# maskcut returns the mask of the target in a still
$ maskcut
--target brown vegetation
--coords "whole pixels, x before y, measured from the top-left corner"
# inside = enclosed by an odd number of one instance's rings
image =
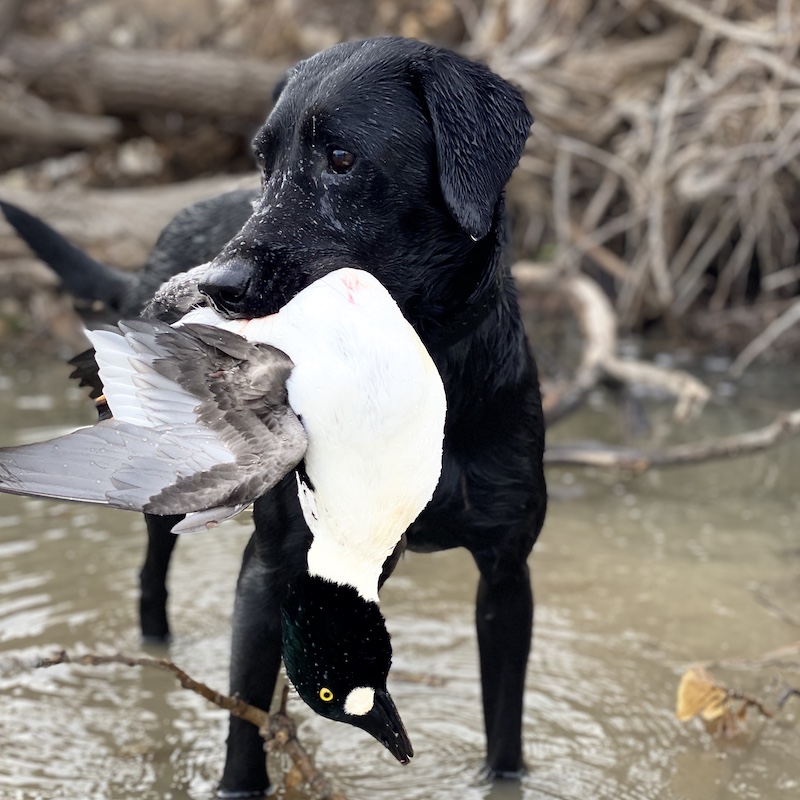
[[[156,185],[249,169],[248,137],[268,109],[271,87],[284,68],[296,59],[344,38],[385,33],[412,35],[451,46],[482,60],[523,88],[537,124],[510,188],[518,256],[548,261],[558,273],[592,275],[611,300],[622,329],[640,331],[657,321],[672,331],[725,338],[739,349],[774,322],[769,345],[800,343],[795,303],[799,284],[798,189],[800,142],[800,4],[795,0],[722,0],[710,4],[693,0],[382,0],[339,0],[331,5],[302,0],[191,0],[82,3],[78,0],[1,0],[0,11],[0,171],[0,191],[14,202],[16,187],[46,191],[68,184],[80,206],[80,188]],[[116,262],[129,267],[141,262],[153,232],[144,220],[140,255]],[[23,254],[0,229],[1,254],[16,264]],[[82,239],[94,246],[93,218],[86,214]],[[128,216],[128,229],[140,230],[138,219]],[[58,226],[62,218],[57,210],[47,217]]]

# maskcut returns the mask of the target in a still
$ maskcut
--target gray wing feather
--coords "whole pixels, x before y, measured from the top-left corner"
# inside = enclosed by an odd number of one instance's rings
[[[245,509],[248,504],[240,504],[235,506],[226,508],[217,507],[198,512],[193,512],[186,515],[182,520],[172,527],[171,532],[176,534],[197,532],[211,528],[216,526],[223,521],[236,515]]]
[[[266,492],[302,460],[308,443],[304,428],[287,404],[285,384],[293,364],[283,352],[266,345],[251,343],[230,332],[203,325],[187,325],[177,329],[156,321],[136,320],[119,324],[131,348],[142,357],[133,380],[154,427],[144,427],[112,418],[52,441],[0,450],[0,491],[98,503],[156,514],[204,513],[186,521],[185,529],[200,529],[230,516]]]
[[[45,442],[0,450],[0,489],[5,492],[105,504],[110,504],[109,493],[114,491],[114,476],[132,459],[151,459],[157,467],[157,461],[152,459],[159,445],[158,434],[153,431],[110,419],[98,423],[94,426]],[[137,509],[136,501],[132,500],[117,507]],[[157,474],[155,469],[147,478],[152,478]]]

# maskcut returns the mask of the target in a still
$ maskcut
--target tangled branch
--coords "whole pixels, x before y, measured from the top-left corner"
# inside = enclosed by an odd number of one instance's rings
[[[297,725],[286,711],[288,687],[284,687],[280,709],[276,712],[269,713],[238,698],[223,694],[196,680],[168,659],[145,656],[131,656],[119,653],[106,655],[86,654],[73,658],[64,650],[53,657],[36,659],[26,664],[15,663],[14,670],[26,669],[47,668],[62,664],[76,664],[84,666],[101,666],[111,664],[158,669],[173,674],[183,688],[198,694],[213,704],[258,727],[260,734],[264,740],[266,749],[279,750],[287,754],[304,781],[318,800],[346,800],[344,796],[332,787],[330,780],[315,767],[311,757],[297,738]]]

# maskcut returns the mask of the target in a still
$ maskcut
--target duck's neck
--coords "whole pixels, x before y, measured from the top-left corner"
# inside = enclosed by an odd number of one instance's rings
[[[330,525],[330,521],[324,510],[317,507],[316,495],[300,474],[296,474],[299,500],[306,521],[313,535],[307,558],[309,575],[323,578],[338,584],[352,586],[364,600],[378,603],[378,583],[384,563],[393,550],[402,533],[396,535],[390,530],[378,530],[369,514],[365,519],[356,514],[349,515],[350,528],[345,536]]]
[[[383,565],[355,555],[352,550],[341,546],[333,538],[316,533],[308,552],[308,574],[314,577],[320,577],[338,584],[352,586],[364,600],[378,603],[378,583]]]

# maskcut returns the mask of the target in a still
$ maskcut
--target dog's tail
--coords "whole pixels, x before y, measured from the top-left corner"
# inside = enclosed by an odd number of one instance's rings
[[[38,257],[58,275],[65,290],[77,298],[90,301],[101,301],[110,308],[118,310],[126,293],[130,292],[137,280],[136,276],[113,268],[96,261],[73,245],[63,236],[40,219],[13,204],[0,201],[0,209],[8,222]]]

